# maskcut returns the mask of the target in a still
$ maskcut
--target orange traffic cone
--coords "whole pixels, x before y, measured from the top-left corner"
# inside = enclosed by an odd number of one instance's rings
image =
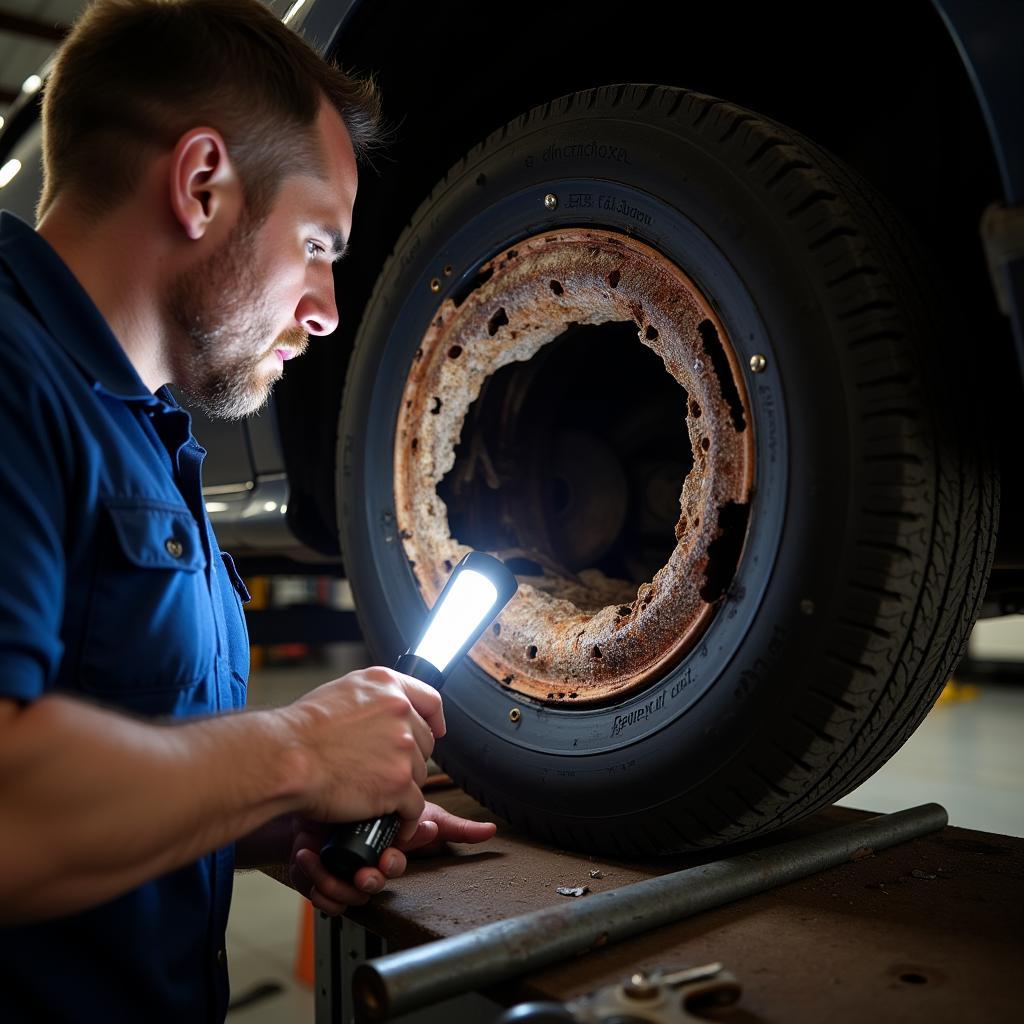
[[[302,898],[297,952],[294,969],[295,979],[310,988],[314,986],[315,969],[314,964],[314,911],[310,901]]]

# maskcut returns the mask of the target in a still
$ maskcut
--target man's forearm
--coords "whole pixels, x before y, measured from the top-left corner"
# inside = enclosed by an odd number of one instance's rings
[[[0,918],[9,922],[72,912],[105,900],[185,864],[301,806],[308,769],[306,755],[281,711],[243,712],[185,724],[153,725],[64,696],[47,696],[24,708],[5,702],[0,741],[0,855]]]

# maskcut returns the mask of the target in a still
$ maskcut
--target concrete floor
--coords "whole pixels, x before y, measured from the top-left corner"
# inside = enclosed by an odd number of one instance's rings
[[[1020,741],[1024,712],[1024,687],[960,687],[958,694],[938,704],[912,738],[875,776],[841,801],[844,805],[885,812],[936,800],[947,808],[953,825],[1024,837],[1024,745]],[[293,973],[303,902],[297,894],[257,873],[238,873],[228,932],[228,949],[234,999],[256,992],[260,986],[276,986],[278,990],[228,1014],[233,1024],[287,1024],[313,1021],[313,993],[296,982]],[[284,704],[320,683],[366,663],[365,651],[358,645],[341,645],[331,651],[327,665],[267,669],[254,673],[250,686],[250,704],[257,707]]]

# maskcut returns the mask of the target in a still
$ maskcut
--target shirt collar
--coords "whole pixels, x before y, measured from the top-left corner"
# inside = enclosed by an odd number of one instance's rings
[[[4,210],[0,215],[0,261],[27,297],[37,317],[47,328],[55,340],[85,372],[96,388],[123,400],[156,403],[171,396],[164,387],[156,396],[146,387],[101,313],[78,280],[56,252],[42,236],[14,214]]]

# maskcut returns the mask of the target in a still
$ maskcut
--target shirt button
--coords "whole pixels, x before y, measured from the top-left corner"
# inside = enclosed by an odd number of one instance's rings
[[[174,558],[179,558],[182,556],[184,549],[181,542],[174,538],[168,538],[165,542],[165,550]]]

